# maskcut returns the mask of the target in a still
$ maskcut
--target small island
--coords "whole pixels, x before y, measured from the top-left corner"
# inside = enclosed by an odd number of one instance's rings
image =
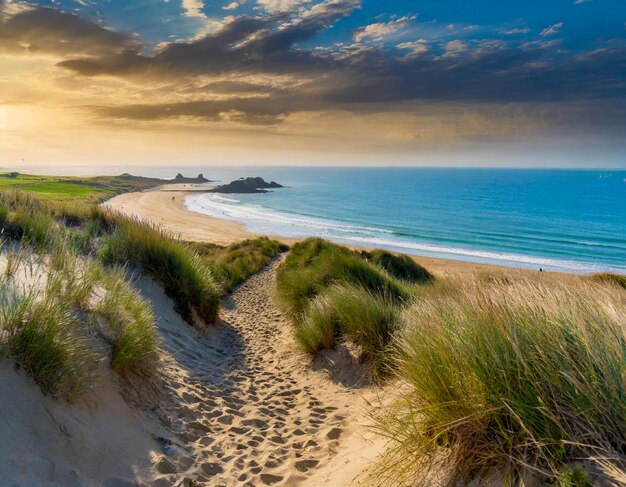
[[[236,194],[267,193],[269,189],[283,188],[284,186],[274,181],[268,183],[262,177],[250,177],[246,178],[240,178],[227,184],[219,186],[209,191],[215,193]]]

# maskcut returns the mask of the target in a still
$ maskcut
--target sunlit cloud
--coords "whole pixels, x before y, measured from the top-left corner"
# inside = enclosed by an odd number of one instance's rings
[[[583,40],[575,22],[564,13],[559,22],[536,13],[535,18],[503,17],[483,25],[468,7],[466,24],[445,19],[445,5],[435,13],[414,12],[416,5],[410,1],[396,13],[355,0],[275,0],[206,2],[199,0],[176,0],[176,5],[155,3],[154,8],[167,8],[162,35],[151,25],[149,37],[138,13],[128,7],[128,16],[116,23],[113,15],[86,14],[93,4],[59,1],[54,8],[33,3],[0,1],[0,105],[3,157],[16,157],[28,145],[54,144],[59,156],[84,135],[99,144],[123,130],[127,147],[140,152],[140,141],[150,140],[153,133],[172,134],[184,153],[190,140],[203,147],[237,144],[277,150],[326,151],[416,152],[483,141],[500,144],[540,138],[551,132],[556,137],[617,141],[624,139],[626,96],[626,42],[622,19],[604,28],[606,35]],[[172,35],[172,22],[183,22],[179,35]],[[275,136],[290,142],[276,144]],[[350,136],[341,131],[350,126]]]

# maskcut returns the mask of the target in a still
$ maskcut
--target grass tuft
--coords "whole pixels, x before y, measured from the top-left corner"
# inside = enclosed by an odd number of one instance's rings
[[[254,239],[250,239],[225,247],[221,247],[213,244],[199,243],[190,244],[192,248],[204,258],[223,292],[227,292],[243,282],[250,276],[260,271],[274,259],[283,249],[280,243],[265,237],[261,237]]]
[[[126,273],[122,267],[97,271],[102,274],[102,284],[105,290],[105,297],[95,306],[95,311],[107,321],[108,337],[113,345],[113,349],[111,367],[121,373],[148,369],[154,364],[155,354],[158,342],[155,330],[155,321],[150,303],[141,297],[140,293],[130,285]]]
[[[336,283],[354,284],[362,287],[376,295],[397,302],[401,302],[409,298],[410,293],[406,285],[389,275],[378,267],[364,260],[359,254],[344,247],[317,238],[306,240],[295,245],[285,261],[278,270],[277,279],[277,296],[294,318],[306,311],[309,301],[325,289]]]
[[[426,269],[422,266],[418,264],[409,256],[402,254],[393,254],[384,250],[377,249],[369,252],[362,252],[363,257],[370,262],[378,265],[385,270],[392,276],[399,279],[415,283],[427,283],[434,281],[434,276]]]
[[[155,225],[116,215],[108,215],[109,222],[115,226],[114,232],[106,238],[100,251],[100,256],[105,263],[124,265],[128,264],[140,267],[162,285],[167,295],[173,299],[179,313],[189,324],[195,324],[194,312],[207,324],[214,324],[217,320],[220,302],[220,291],[208,267],[197,253],[172,238]]]
[[[82,393],[92,382],[92,376],[95,370],[95,355],[79,331],[79,324],[75,314],[51,293],[47,293],[42,299],[37,299],[34,294],[19,296],[4,291],[0,305],[0,328],[2,336],[2,347],[18,368],[24,369],[41,389],[45,393],[70,399]]]
[[[377,375],[383,374],[389,366],[390,347],[394,334],[400,324],[396,305],[360,287],[349,285],[335,285],[316,297],[310,304],[302,319],[296,325],[295,339],[304,351],[315,354],[336,344],[338,339],[346,338],[358,346],[362,360],[367,361],[372,371]]]
[[[599,273],[597,274],[593,274],[591,277],[592,280],[600,283],[612,285],[620,287],[626,291],[626,276],[617,274],[607,273]]]
[[[452,468],[452,482],[467,483],[480,473],[496,468],[514,483],[527,471],[543,472],[547,479],[556,480],[563,464],[571,459],[605,457],[622,452],[626,441],[626,344],[624,333],[626,322],[624,303],[617,290],[611,291],[580,279],[561,284],[517,279],[506,286],[493,285],[477,280],[455,288],[448,283],[445,293],[424,291],[406,313],[406,331],[400,343],[398,359],[399,374],[414,390],[381,419],[381,431],[394,441],[380,472],[399,481],[415,481],[419,472],[434,472],[444,467]],[[425,486],[433,479],[429,476],[421,482]]]

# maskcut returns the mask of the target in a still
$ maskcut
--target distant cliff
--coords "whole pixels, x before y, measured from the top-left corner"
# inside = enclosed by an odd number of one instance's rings
[[[269,189],[281,188],[285,187],[273,181],[267,182],[259,177],[250,177],[246,178],[241,178],[230,183],[213,189],[211,192],[232,194],[235,193],[267,193]]]

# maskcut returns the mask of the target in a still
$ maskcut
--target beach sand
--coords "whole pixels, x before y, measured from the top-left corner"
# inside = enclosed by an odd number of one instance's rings
[[[249,238],[253,238],[261,235],[249,232],[239,223],[214,217],[191,211],[185,205],[184,200],[186,196],[195,192],[207,192],[207,186],[188,184],[178,184],[159,187],[148,191],[122,194],[107,201],[105,206],[124,215],[133,216],[153,223],[184,240],[214,243],[220,245],[228,245]],[[438,276],[462,276],[484,271],[495,271],[505,269],[511,273],[517,270],[492,265],[445,259],[412,256],[414,260]],[[299,239],[268,235],[275,239],[288,245],[296,243]],[[364,247],[349,246],[355,249],[364,249]],[[536,271],[519,271],[534,273]]]

